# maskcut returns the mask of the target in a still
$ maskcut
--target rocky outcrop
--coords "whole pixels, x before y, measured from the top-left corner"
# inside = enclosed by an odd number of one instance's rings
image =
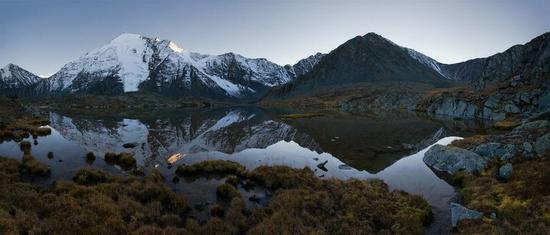
[[[459,221],[466,219],[478,219],[482,218],[483,214],[480,212],[466,208],[459,204],[455,203],[451,203],[451,223],[453,227],[457,226]]]
[[[478,172],[483,169],[484,169],[487,163],[486,159],[473,152],[463,149],[457,147],[451,146],[434,145],[424,154],[423,160],[427,165],[437,170],[447,172],[453,174],[461,170],[471,173]]]
[[[550,84],[541,80],[531,81],[516,77],[500,85],[497,89],[493,89],[481,92],[476,92],[467,89],[457,90],[451,90],[432,95],[420,101],[419,105],[420,109],[430,114],[435,115],[472,119],[486,119],[499,121],[511,117],[520,117],[525,119],[537,114],[550,111]]]
[[[538,138],[535,143],[534,148],[537,154],[542,155],[546,152],[550,150],[550,133],[548,133]]]

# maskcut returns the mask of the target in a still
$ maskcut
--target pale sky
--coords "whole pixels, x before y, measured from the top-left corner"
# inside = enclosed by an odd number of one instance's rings
[[[527,0],[523,1],[503,0],[434,0],[338,1],[334,0],[270,1],[259,0],[243,1],[218,1],[134,0],[130,1],[38,0],[0,0],[0,67],[8,63],[17,64],[38,75],[52,75],[66,63],[76,59],[87,52],[105,44],[120,34],[126,32],[175,41],[180,46],[191,51],[209,54],[233,52],[249,57],[262,57],[282,65],[293,64],[299,60],[317,52],[326,53],[355,36],[375,32],[400,45],[412,48],[444,63],[454,63],[474,58],[488,56],[504,50],[516,44],[522,44],[539,35],[550,30],[550,0]]]

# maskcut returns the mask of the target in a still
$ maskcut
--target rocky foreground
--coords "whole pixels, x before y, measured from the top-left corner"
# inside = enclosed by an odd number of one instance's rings
[[[456,141],[448,146],[435,145],[427,151],[423,159],[425,163],[436,170],[450,174],[450,179],[460,188],[460,192],[464,206],[455,203],[451,204],[452,223],[459,232],[469,234],[473,233],[526,234],[544,234],[550,230],[550,218],[548,214],[550,210],[550,151],[550,123],[547,118],[538,120],[526,120],[523,124],[504,134],[496,135],[479,135]]]

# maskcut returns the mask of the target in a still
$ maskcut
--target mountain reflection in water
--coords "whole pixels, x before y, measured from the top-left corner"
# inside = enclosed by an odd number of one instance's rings
[[[38,137],[32,149],[32,154],[52,168],[52,180],[70,177],[86,164],[84,157],[88,151],[100,157],[91,166],[114,173],[123,173],[120,169],[104,162],[102,158],[106,152],[133,152],[139,167],[146,169],[156,167],[171,180],[176,165],[193,163],[210,159],[224,159],[238,162],[250,169],[263,165],[284,165],[298,168],[309,167],[320,177],[334,177],[342,179],[357,178],[381,178],[392,188],[422,195],[438,212],[448,209],[448,203],[455,193],[453,187],[436,176],[421,160],[426,148],[442,137],[451,135],[462,136],[485,130],[483,123],[458,120],[436,120],[422,117],[409,113],[394,113],[363,116],[338,113],[330,113],[324,116],[293,120],[283,120],[279,118],[278,111],[248,107],[199,110],[186,110],[164,113],[154,113],[131,118],[126,117],[66,115],[50,113],[52,132],[50,136]],[[220,184],[215,180],[200,179],[195,182],[182,182],[171,185],[177,190],[185,192],[191,197],[202,198],[202,191],[216,188],[206,186]],[[0,144],[0,155],[18,158],[22,156],[17,143],[8,141]],[[455,137],[447,137],[438,141],[442,144],[449,144]],[[54,152],[54,159],[47,159],[48,152]]]

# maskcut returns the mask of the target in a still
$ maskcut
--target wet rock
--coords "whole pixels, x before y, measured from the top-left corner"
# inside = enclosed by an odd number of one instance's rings
[[[518,113],[522,111],[515,105],[516,104],[511,103],[505,105],[504,110],[509,113]]]
[[[524,142],[523,144],[523,148],[526,153],[529,153],[533,151],[533,149],[532,145],[528,142]]]
[[[317,165],[317,169],[318,168],[326,172],[329,170],[324,166],[328,163],[328,160],[325,161]]]
[[[462,205],[455,203],[451,203],[451,222],[453,227],[456,227],[459,221],[466,219],[479,219],[482,217],[482,213],[478,212],[479,211],[472,210],[462,206]]]
[[[528,122],[521,125],[513,129],[515,130],[512,131],[516,132],[534,130],[536,130],[550,127],[550,122],[546,120],[538,120],[536,121]]]
[[[503,113],[499,113],[495,112],[491,109],[486,107],[483,108],[482,118],[487,119],[501,121],[499,120],[504,120],[506,117],[507,116]]]
[[[547,133],[547,134],[540,137],[536,140],[535,145],[535,151],[540,155],[544,154],[546,151],[550,149],[550,133]]]
[[[499,156],[503,156],[507,153],[502,144],[498,143],[485,143],[477,146],[473,151],[474,152],[479,155],[488,159],[491,158]]]
[[[510,179],[512,172],[513,168],[511,163],[507,163],[499,168],[499,178],[505,180],[506,180]]]
[[[485,167],[487,163],[486,159],[471,151],[456,147],[450,146],[434,145],[424,154],[423,160],[427,165],[436,169],[436,170],[443,171],[453,174],[460,170],[464,170],[471,173],[478,172]]]
[[[494,108],[498,107],[499,99],[497,96],[490,96],[486,101],[484,105],[486,107],[490,108]]]
[[[122,145],[124,146],[122,147],[127,148],[134,148],[138,146],[138,143],[126,143]]]

